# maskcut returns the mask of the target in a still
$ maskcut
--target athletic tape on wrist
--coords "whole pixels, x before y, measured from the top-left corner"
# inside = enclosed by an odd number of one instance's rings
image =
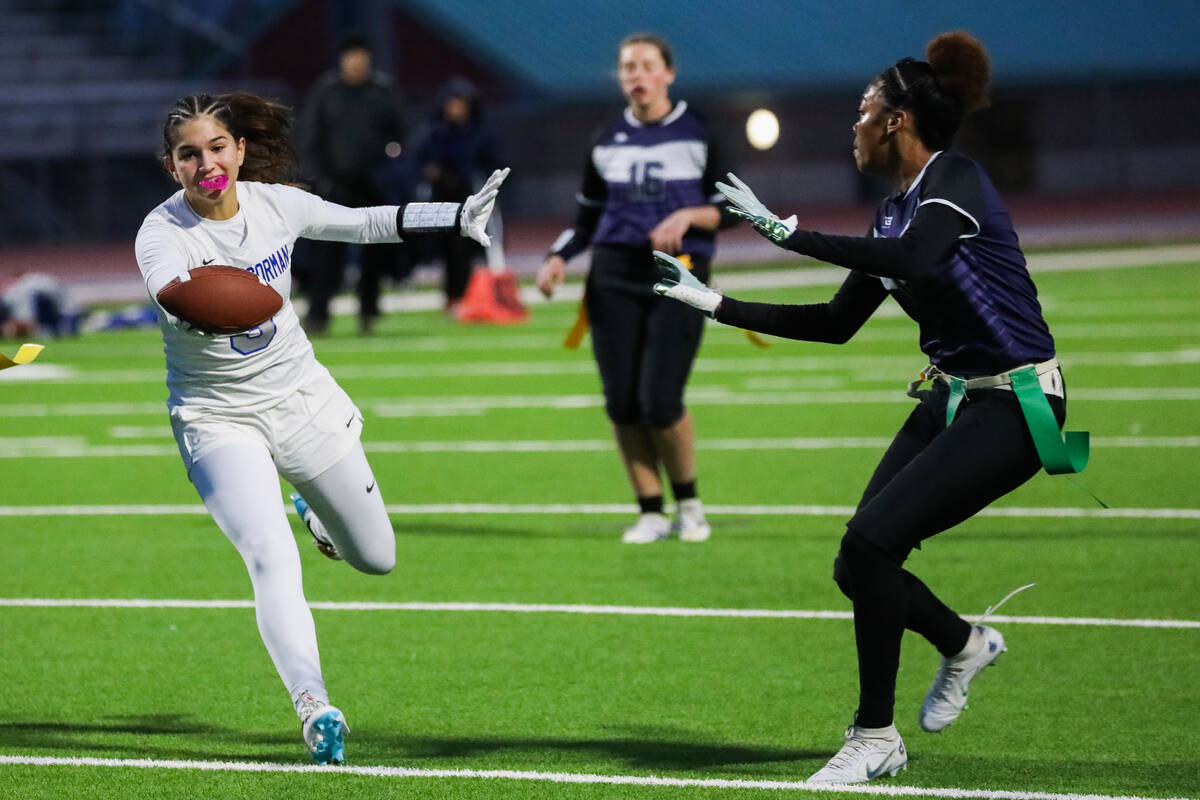
[[[462,207],[462,203],[436,203],[419,202],[402,205],[398,212],[398,233],[432,233],[457,231],[459,226],[459,217]]]

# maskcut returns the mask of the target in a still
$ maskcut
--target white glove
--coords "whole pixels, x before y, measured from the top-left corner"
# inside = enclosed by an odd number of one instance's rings
[[[783,221],[759,201],[749,186],[739,179],[732,173],[726,174],[733,186],[717,181],[715,186],[734,206],[729,210],[735,215],[750,221],[757,231],[777,244],[781,244],[796,231],[798,222],[795,214]]]
[[[465,200],[460,213],[460,225],[461,235],[471,238],[487,248],[492,241],[484,230],[492,213],[500,186],[509,173],[510,167],[494,171],[480,190]]]
[[[702,311],[709,317],[715,317],[715,312],[722,300],[721,293],[711,289],[694,277],[684,264],[677,259],[661,251],[653,251],[654,259],[663,278],[652,287],[658,294],[678,300]]]

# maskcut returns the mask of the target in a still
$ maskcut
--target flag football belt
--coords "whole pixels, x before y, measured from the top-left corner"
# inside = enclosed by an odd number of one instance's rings
[[[1042,465],[1049,474],[1078,473],[1085,469],[1089,456],[1089,432],[1061,432],[1046,395],[1041,376],[1049,376],[1059,368],[1057,360],[1053,358],[1040,363],[1025,365],[1001,374],[963,379],[945,372],[933,365],[926,367],[919,378],[909,384],[907,394],[911,397],[920,398],[919,386],[926,381],[940,381],[948,385],[950,393],[947,403],[946,426],[951,425],[959,406],[968,391],[987,389],[1006,389],[1015,393]]]

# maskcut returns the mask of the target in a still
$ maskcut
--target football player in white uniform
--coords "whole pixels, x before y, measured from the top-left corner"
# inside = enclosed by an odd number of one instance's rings
[[[167,283],[204,264],[223,264],[250,270],[282,295],[281,311],[257,327],[232,335],[207,335],[159,308],[166,354],[169,416],[188,475],[215,521],[240,552],[251,575],[260,634],[301,719],[304,739],[316,763],[343,762],[345,722],[342,712],[330,704],[321,671],[313,619],[303,593],[300,560],[279,493],[279,475],[297,488],[296,504],[322,551],[370,574],[386,574],[395,566],[395,536],[378,486],[359,441],[363,418],[356,406],[317,360],[290,301],[292,249],[297,237],[361,243],[396,242],[409,233],[457,231],[487,246],[484,229],[508,169],[496,171],[481,190],[462,203],[422,203],[354,209],[332,204],[289,184],[297,169],[290,141],[291,116],[288,108],[253,94],[192,95],[179,100],[168,113],[163,130],[163,165],[182,188],[147,215],[136,239],[136,257],[152,300]]]

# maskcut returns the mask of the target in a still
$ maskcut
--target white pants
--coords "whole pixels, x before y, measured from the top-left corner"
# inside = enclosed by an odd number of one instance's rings
[[[279,474],[267,443],[250,437],[231,437],[207,449],[190,463],[190,476],[211,516],[242,556],[252,581],[259,631],[279,674],[293,700],[303,691],[327,701],[312,616],[304,595],[299,554],[280,491]],[[347,455],[311,479],[294,481],[295,487],[318,516],[346,561],[360,571],[375,574],[389,573],[395,563],[395,537],[378,487],[355,431]]]

